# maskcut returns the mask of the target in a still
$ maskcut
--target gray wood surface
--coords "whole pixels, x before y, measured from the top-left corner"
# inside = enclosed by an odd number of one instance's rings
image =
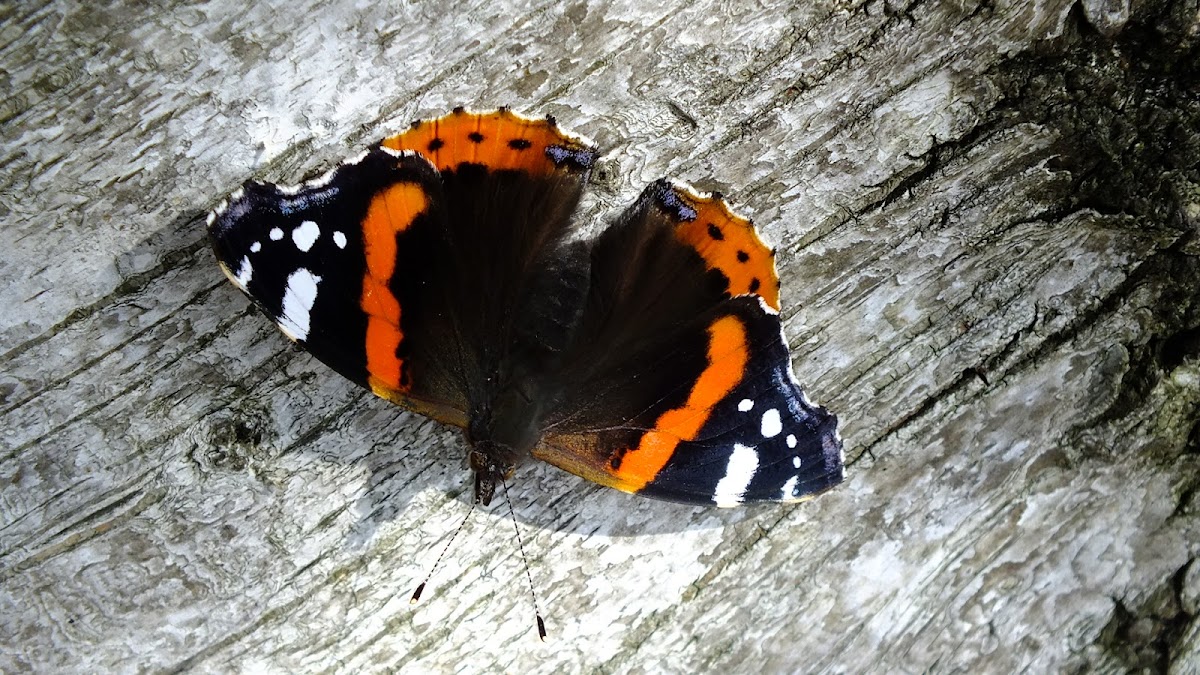
[[[1199,463],[1200,459],[1200,166],[1200,10],[1195,2],[1022,0],[1009,2],[458,2],[2,3],[0,13],[0,671],[535,672],[925,672],[1200,671]],[[503,506],[473,517],[416,608],[407,598],[466,510],[468,485],[459,435],[362,393],[289,344],[220,274],[202,236],[203,214],[249,177],[294,182],[421,118],[459,104],[552,114],[606,148],[581,216],[588,224],[628,203],[647,181],[667,174],[727,193],[779,245],[787,331],[800,380],[842,419],[850,465],[845,486],[809,504],[728,511],[661,504],[597,487],[543,465],[521,469],[511,492],[552,642],[538,643],[523,569]]]

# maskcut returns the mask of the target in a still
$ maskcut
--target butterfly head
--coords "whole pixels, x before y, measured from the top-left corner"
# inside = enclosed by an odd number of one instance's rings
[[[473,407],[465,430],[465,436],[470,448],[467,462],[475,477],[475,498],[478,503],[489,505],[495,490],[502,481],[511,477],[516,467],[529,459],[540,435],[539,410],[540,397],[529,378],[499,376],[488,381],[502,384],[479,396],[481,402]]]
[[[474,491],[475,501],[485,506],[489,505],[493,497],[498,484],[512,475],[516,466],[515,461],[504,459],[501,454],[497,445],[489,442],[476,443],[469,453],[468,458],[468,465],[474,473]]]

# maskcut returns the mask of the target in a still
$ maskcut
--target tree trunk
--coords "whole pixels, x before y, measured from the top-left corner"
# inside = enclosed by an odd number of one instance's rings
[[[759,672],[1200,671],[1200,422],[1200,7],[1193,1],[1043,0],[1004,2],[607,3],[247,3],[216,0],[206,3],[10,3],[0,8],[0,213],[6,234],[0,255],[0,671],[110,670]],[[539,644],[522,560],[504,504],[471,517],[415,608],[406,601],[466,512],[471,489],[460,434],[363,393],[293,346],[221,275],[203,237],[204,214],[247,178],[296,183],[417,119],[460,105],[553,115],[606,150],[581,213],[586,224],[614,213],[663,174],[722,191],[779,246],[785,325],[800,380],[843,421],[848,481],[809,504],[724,510],[676,506],[618,493],[541,465],[522,469],[511,496],[552,645]]]

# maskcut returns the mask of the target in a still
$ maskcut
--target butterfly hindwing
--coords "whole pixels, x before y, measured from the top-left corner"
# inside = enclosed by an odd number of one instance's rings
[[[776,309],[778,284],[771,253],[746,219],[733,215],[719,198],[701,196],[664,180],[649,187],[635,205],[597,239],[592,249],[590,290],[573,348],[564,359],[562,394],[547,417],[545,434],[534,455],[596,482],[627,491],[678,501],[728,506],[747,501],[794,501],[828,488],[842,479],[841,444],[836,434],[836,417],[807,401],[793,376]]]
[[[481,165],[497,171],[517,171],[536,177],[564,174],[585,179],[598,155],[592,142],[584,138],[563,132],[552,118],[532,119],[513,113],[506,108],[480,113],[467,112],[461,107],[442,117],[414,122],[409,130],[383,140],[380,145],[394,150],[417,152],[428,158],[438,170],[454,169],[463,164]]]
[[[779,311],[779,279],[775,268],[774,251],[763,242],[751,221],[731,211],[719,194],[700,195],[687,186],[663,179],[651,185],[644,196],[652,195],[673,221],[675,238],[698,254],[704,261],[706,269],[719,274],[724,280],[724,290],[731,296],[748,294],[760,296],[772,310]]]
[[[468,413],[476,428],[468,428],[469,439],[496,434],[503,440],[536,433],[532,409],[510,410],[506,405],[520,399],[531,372],[547,352],[561,348],[586,281],[564,265],[573,216],[597,153],[587,140],[561,132],[551,119],[530,120],[503,109],[487,113],[471,113],[458,109],[443,117],[416,123],[408,132],[383,140],[382,147],[423,153],[438,169],[445,202],[444,255],[436,259],[430,282],[407,292],[425,297],[437,310],[424,320],[429,342],[440,347],[430,358],[437,359],[469,404]],[[562,300],[562,312],[546,299]]]

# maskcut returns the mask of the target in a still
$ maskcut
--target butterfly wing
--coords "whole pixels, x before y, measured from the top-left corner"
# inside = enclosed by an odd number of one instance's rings
[[[419,309],[400,303],[399,271],[418,277],[429,275],[424,265],[413,270],[404,264],[404,252],[429,249],[433,233],[443,227],[441,184],[435,168],[422,156],[375,149],[315,180],[291,188],[250,181],[210,216],[209,237],[219,262],[229,279],[255,301],[288,337],[348,379],[402,405],[448,423],[463,426],[466,402],[456,389],[444,386],[445,378],[412,376],[410,315]]]
[[[598,238],[592,249],[589,293],[574,341],[564,359],[556,396],[545,421],[542,443],[533,452],[538,458],[599,483],[623,490],[676,501],[729,506],[748,501],[797,501],[830,488],[842,480],[842,449],[835,416],[808,401],[794,378],[777,311],[778,283],[772,254],[747,220],[731,213],[721,199],[701,197],[682,186],[662,181],[649,187],[634,206]]]
[[[209,236],[225,274],[273,318],[284,333],[341,374],[382,397],[446,423],[466,428],[473,403],[487,396],[475,390],[505,357],[492,346],[510,344],[516,331],[512,319],[552,266],[544,264],[569,230],[571,216],[596,153],[588,142],[561,132],[551,119],[529,120],[504,110],[475,114],[458,109],[442,118],[415,123],[409,131],[386,139],[363,156],[318,179],[292,188],[250,182],[210,217]]]

